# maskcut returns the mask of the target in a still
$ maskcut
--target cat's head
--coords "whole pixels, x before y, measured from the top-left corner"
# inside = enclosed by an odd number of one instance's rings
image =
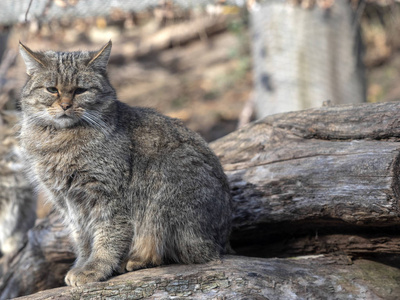
[[[52,51],[34,52],[20,42],[20,53],[24,60],[29,78],[23,89],[21,97],[21,106],[25,117],[32,123],[43,126],[53,126],[57,128],[65,128],[84,123],[101,129],[105,126],[104,119],[115,101],[115,92],[107,79],[106,69],[111,50],[111,41],[98,51],[56,52]]]

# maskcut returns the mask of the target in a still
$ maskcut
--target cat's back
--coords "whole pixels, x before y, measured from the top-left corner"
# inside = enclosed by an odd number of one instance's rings
[[[202,190],[201,186],[206,187],[220,191],[225,195],[220,197],[229,200],[229,188],[225,174],[217,157],[200,135],[184,126],[180,120],[163,115],[152,109],[136,107],[130,107],[121,103],[120,125],[129,131],[131,142],[131,153],[133,160],[133,169],[140,169],[140,175],[146,174],[152,178],[158,178],[163,174],[168,178],[168,182],[174,182],[179,185],[183,182],[193,181],[191,186],[196,186]]]
[[[120,116],[119,126],[128,128],[130,137],[136,146],[147,153],[159,152],[164,154],[182,147],[190,147],[194,148],[198,151],[211,154],[212,152],[202,137],[197,133],[187,128],[181,120],[162,115],[155,110],[150,108],[138,107],[132,107],[120,102],[119,112]]]

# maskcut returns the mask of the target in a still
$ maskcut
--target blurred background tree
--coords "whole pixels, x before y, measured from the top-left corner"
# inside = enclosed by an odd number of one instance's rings
[[[253,4],[250,10],[253,53],[255,92],[256,114],[258,118],[277,113],[304,109],[321,106],[324,101],[329,101],[333,104],[352,104],[365,102],[366,98],[364,64],[362,60],[363,50],[363,44],[361,39],[359,18],[365,3],[353,2],[342,0],[325,0],[315,1],[311,0],[279,1],[272,0]]]
[[[232,131],[252,118],[278,112],[321,106],[324,101],[330,100],[334,103],[378,102],[398,99],[400,92],[397,86],[400,42],[396,34],[400,26],[398,3],[393,0],[337,0],[255,1],[251,0],[221,1],[210,0],[192,1],[178,0],[116,1],[60,0],[5,0],[0,3],[0,56],[2,60],[0,68],[0,105],[13,109],[24,81],[23,63],[16,57],[18,39],[37,50],[95,49],[111,38],[114,45],[109,71],[111,79],[121,100],[133,105],[151,106],[170,116],[180,118],[190,127],[199,132],[210,142]]]

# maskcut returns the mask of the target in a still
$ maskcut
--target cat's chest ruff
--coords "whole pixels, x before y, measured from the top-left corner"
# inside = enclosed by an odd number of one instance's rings
[[[39,167],[37,171],[41,173],[46,173],[54,175],[52,176],[62,175],[66,175],[61,173],[71,174],[83,168],[86,163],[87,153],[83,147],[79,145],[62,145],[58,147],[56,145],[47,147],[47,145],[38,145],[34,151],[33,159],[38,167]]]
[[[78,172],[87,168],[90,149],[89,151],[87,148],[88,143],[75,136],[71,133],[65,132],[53,132],[49,130],[38,131],[34,132],[27,130],[22,136],[23,146],[30,159],[32,171],[43,181],[49,183],[53,181],[58,181],[62,178],[69,178]]]

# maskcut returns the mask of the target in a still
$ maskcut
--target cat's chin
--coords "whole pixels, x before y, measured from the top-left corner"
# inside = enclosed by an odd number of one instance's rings
[[[78,121],[75,119],[64,115],[64,116],[59,117],[53,120],[53,125],[58,129],[62,129],[74,126]]]

